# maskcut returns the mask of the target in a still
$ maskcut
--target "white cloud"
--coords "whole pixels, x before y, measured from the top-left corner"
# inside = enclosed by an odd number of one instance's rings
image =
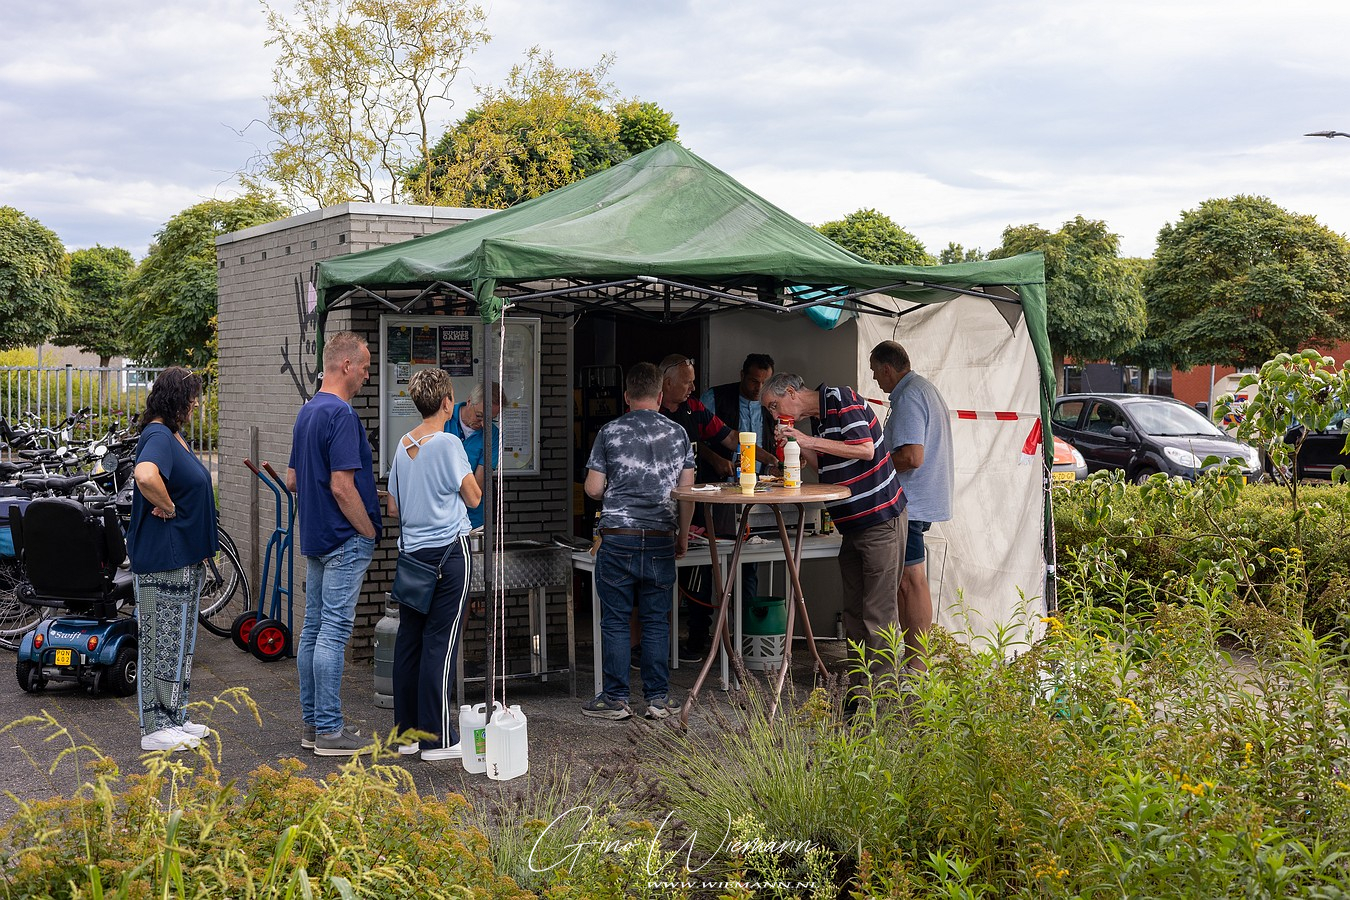
[[[473,83],[499,83],[531,44],[551,49],[563,66],[592,66],[606,51],[618,54],[611,76],[621,93],[655,101],[674,113],[687,146],[795,214],[815,223],[873,206],[890,215],[936,250],[952,240],[990,249],[1006,225],[1036,221],[1050,228],[1077,214],[1106,220],[1131,255],[1149,254],[1159,227],[1209,197],[1255,192],[1344,232],[1350,227],[1350,140],[1318,141],[1300,135],[1323,127],[1350,131],[1350,78],[1342,42],[1350,27],[1350,4],[1297,0],[1277,5],[1251,0],[1146,0],[1115,5],[1014,0],[974,0],[945,6],[914,2],[713,0],[546,2],[542,0],[490,0],[488,14],[494,41],[472,58],[456,92],[460,113],[474,103]],[[68,0],[60,4],[9,4],[0,15],[7,53],[0,66],[0,203],[19,206],[77,245],[109,242],[142,249],[166,219],[204,197],[230,192],[260,133],[235,134],[264,113],[274,56],[257,0]]]

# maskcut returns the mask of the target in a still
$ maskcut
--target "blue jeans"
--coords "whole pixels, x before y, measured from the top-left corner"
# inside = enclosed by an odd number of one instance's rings
[[[305,616],[299,640],[297,658],[302,716],[305,724],[313,725],[317,734],[325,735],[341,731],[344,726],[340,694],[346,649],[353,627],[356,607],[366,571],[372,559],[376,541],[354,534],[335,550],[323,556],[306,556]]]
[[[601,612],[603,690],[608,699],[628,701],[629,695],[629,671],[631,654],[630,617],[635,605],[642,626],[641,665],[644,698],[649,701],[668,696],[669,686],[669,621],[675,573],[674,539],[670,537],[647,537],[632,535],[605,535],[597,554],[595,576]]]

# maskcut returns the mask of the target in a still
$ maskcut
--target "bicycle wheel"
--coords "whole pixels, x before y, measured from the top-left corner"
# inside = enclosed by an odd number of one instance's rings
[[[223,637],[229,636],[232,623],[239,614],[251,607],[251,593],[247,579],[232,541],[222,540],[219,551],[205,562],[205,577],[199,605],[199,623],[213,634]]]
[[[35,628],[42,618],[42,608],[21,603],[18,599],[16,590],[23,577],[21,569],[17,560],[9,558],[0,557],[0,647],[16,651],[24,635]]]
[[[218,524],[217,532],[219,541],[222,545],[227,546],[229,549],[237,558],[239,555],[237,546],[233,539],[223,527]]]

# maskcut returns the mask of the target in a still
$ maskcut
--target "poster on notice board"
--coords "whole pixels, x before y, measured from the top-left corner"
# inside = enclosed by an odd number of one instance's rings
[[[451,377],[457,402],[463,402],[483,381],[483,324],[475,317],[411,315],[383,315],[380,326],[380,380],[379,475],[386,475],[394,441],[420,424],[421,418],[409,394],[411,379],[421,369],[440,368]],[[497,426],[501,435],[500,466],[504,474],[540,474],[539,442],[541,321],[535,318],[507,317],[501,347],[504,352],[498,369],[503,399]]]
[[[445,325],[440,327],[440,367],[453,377],[470,377],[474,375],[473,338],[472,326],[467,325]]]

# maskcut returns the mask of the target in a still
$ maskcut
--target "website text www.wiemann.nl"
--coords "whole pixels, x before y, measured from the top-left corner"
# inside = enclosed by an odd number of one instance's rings
[[[650,888],[700,891],[742,889],[756,890],[809,891],[819,886],[812,882],[788,879],[752,880],[727,880],[725,872],[742,868],[745,860],[760,860],[759,870],[801,873],[801,862],[814,854],[825,854],[824,848],[813,840],[757,836],[732,838],[736,828],[729,809],[725,830],[713,845],[700,841],[696,828],[678,839],[672,834],[676,813],[669,812],[651,837],[640,839],[569,839],[563,835],[592,834],[596,813],[592,807],[583,805],[568,809],[555,818],[536,839],[528,860],[531,871],[546,872],[562,866],[576,867],[584,854],[598,854],[626,860],[640,859],[645,866]],[[707,871],[709,878],[698,878]]]

